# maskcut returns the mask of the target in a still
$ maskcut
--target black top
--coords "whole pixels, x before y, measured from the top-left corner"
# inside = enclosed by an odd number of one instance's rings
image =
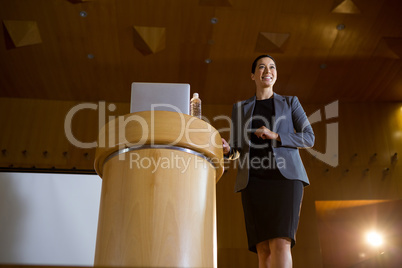
[[[254,133],[256,130],[262,126],[264,126],[273,131],[273,124],[275,120],[275,116],[274,103],[273,98],[269,98],[271,99],[256,100],[255,107],[253,113],[252,128],[250,136],[251,141],[250,148],[250,157],[249,161],[250,167],[249,172],[250,176],[266,177],[276,177],[279,170],[277,170],[270,139],[262,139],[257,137]]]

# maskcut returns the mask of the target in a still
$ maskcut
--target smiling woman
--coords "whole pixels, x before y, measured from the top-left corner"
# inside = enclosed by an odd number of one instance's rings
[[[271,56],[268,57],[264,55],[258,57],[253,63],[253,67],[251,75],[251,79],[255,81],[257,89],[256,90],[257,100],[266,99],[271,97],[273,93],[273,87],[277,79],[277,75],[276,64]],[[264,90],[264,88],[270,88],[270,90]]]
[[[235,192],[241,192],[242,201],[245,219],[249,250],[258,253],[259,268],[272,267],[292,267],[291,249],[295,243],[304,186],[310,184],[299,154],[298,148],[307,148],[313,146],[315,137],[310,124],[304,111],[296,97],[281,96],[273,92],[273,87],[277,79],[277,72],[275,60],[270,55],[262,55],[253,60],[251,72],[251,79],[256,83],[255,96],[247,100],[234,104],[232,114],[232,129],[230,145],[222,138],[224,154],[230,159],[240,158],[240,162],[247,164],[239,166],[235,188]],[[268,158],[270,165],[265,165]]]

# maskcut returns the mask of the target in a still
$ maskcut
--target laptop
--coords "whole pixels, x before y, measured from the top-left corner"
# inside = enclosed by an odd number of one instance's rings
[[[190,85],[182,83],[155,83],[133,82],[131,86],[131,98],[130,113],[142,111],[158,110],[163,111],[171,111],[186,114],[190,114]]]

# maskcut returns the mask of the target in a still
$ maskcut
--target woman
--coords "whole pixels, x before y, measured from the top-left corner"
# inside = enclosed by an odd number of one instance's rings
[[[275,60],[270,55],[261,55],[252,63],[251,78],[255,82],[256,88],[255,96],[247,100],[234,104],[232,112],[232,125],[230,145],[222,138],[224,155],[230,159],[240,159],[235,187],[236,192],[241,192],[248,240],[249,250],[258,253],[259,268],[292,267],[291,247],[295,245],[295,236],[298,224],[304,186],[310,184],[297,148],[308,148],[314,145],[314,133],[305,113],[297,97],[279,95],[274,92],[273,87],[277,79],[277,72]]]

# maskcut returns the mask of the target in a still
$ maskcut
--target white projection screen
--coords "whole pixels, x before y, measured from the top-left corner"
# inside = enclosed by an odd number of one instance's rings
[[[46,265],[93,266],[101,187],[101,178],[95,175],[58,174],[40,173],[14,173],[0,172],[0,264]]]

